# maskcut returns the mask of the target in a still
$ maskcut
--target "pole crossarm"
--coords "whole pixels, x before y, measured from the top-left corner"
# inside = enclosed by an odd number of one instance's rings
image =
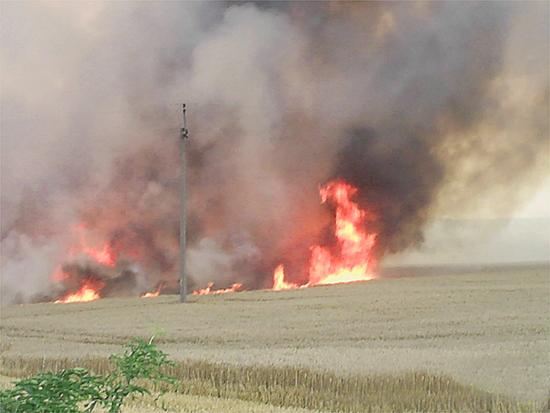
[[[182,116],[183,124],[181,130],[181,138],[184,139],[188,139],[189,137],[189,132],[187,128],[186,121],[186,105],[185,102],[182,106]]]

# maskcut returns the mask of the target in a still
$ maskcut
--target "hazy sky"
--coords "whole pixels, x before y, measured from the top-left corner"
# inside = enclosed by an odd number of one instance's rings
[[[522,209],[521,207],[514,215],[514,217],[550,217],[550,178],[548,178],[541,186],[532,199],[527,202]],[[546,229],[550,231],[550,227]],[[550,170],[550,164],[549,167]]]

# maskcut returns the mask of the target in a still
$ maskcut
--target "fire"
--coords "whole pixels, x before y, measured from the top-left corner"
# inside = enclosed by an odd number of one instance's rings
[[[100,283],[95,283],[89,280],[85,280],[82,284],[79,289],[75,292],[70,293],[66,294],[63,298],[56,300],[55,303],[64,303],[87,302],[99,299],[100,297],[99,290],[104,286]]]
[[[195,290],[191,293],[194,295],[209,295],[213,294],[214,295],[227,293],[231,292],[235,292],[242,291],[242,289],[243,285],[239,283],[235,283],[231,285],[231,287],[224,289],[216,289],[218,290],[213,289],[214,282],[209,282],[206,288]]]
[[[141,295],[140,298],[149,298],[158,297],[160,294],[162,286],[162,284],[161,283],[154,291],[148,292],[147,292]]]
[[[86,256],[92,261],[102,266],[114,268],[116,265],[117,257],[116,253],[108,242],[103,243],[101,247],[96,247],[97,243],[90,242],[86,227],[83,223],[73,226],[75,238],[75,243],[67,249],[66,257],[70,260],[80,256]],[[67,303],[91,301],[100,298],[100,290],[106,285],[101,280],[89,279],[82,281],[78,290],[68,293],[63,297],[55,301],[55,303]],[[50,278],[57,283],[70,284],[71,276],[65,272],[61,265],[56,267]]]
[[[308,282],[298,284],[285,280],[285,273],[283,263],[274,269],[272,289],[276,291],[322,285],[366,281],[374,278],[373,268],[376,263],[372,252],[375,245],[377,234],[368,230],[367,224],[376,218],[368,210],[361,208],[354,198],[359,190],[352,185],[339,179],[328,183],[320,188],[321,203],[329,203],[335,207],[334,228],[335,245],[330,247],[319,245],[312,245],[308,269]],[[75,227],[78,241],[74,246],[68,249],[68,257],[85,255],[99,265],[116,268],[118,255],[109,242],[98,244],[82,224]],[[67,303],[91,301],[101,298],[101,291],[106,284],[102,281],[89,278],[81,282],[78,290],[66,294],[54,303]],[[193,295],[215,295],[243,291],[243,284],[235,283],[228,288],[214,290],[214,282],[209,282],[206,287],[192,292]],[[52,275],[54,281],[64,283],[70,281],[69,275],[64,273],[62,267],[57,267]],[[141,295],[142,299],[160,296],[162,286],[160,284],[154,291],[146,292]]]
[[[276,267],[276,268],[273,275],[273,285],[272,289],[276,291],[297,288],[298,286],[299,285],[293,283],[289,283],[284,281],[284,266],[281,264]]]
[[[365,223],[374,218],[372,214],[361,208],[352,200],[358,189],[342,180],[332,181],[320,188],[321,203],[330,202],[336,206],[334,235],[337,241],[337,254],[327,248],[319,245],[312,246],[309,268],[309,279],[307,283],[298,287],[301,287],[372,280],[374,276],[371,268],[376,264],[371,252],[375,244],[377,234],[368,232],[365,228]],[[273,290],[291,289],[299,286],[284,281],[284,267],[280,264],[275,270],[273,277]]]
[[[106,266],[113,267],[115,266],[116,262],[114,251],[112,249],[109,244],[105,244],[101,249],[95,249],[97,248],[83,246],[80,251],[76,250],[75,251],[82,253],[86,255],[98,263]]]
[[[149,298],[158,297],[160,293],[160,290],[156,290],[152,292],[147,292],[141,295],[140,298]]]
[[[73,257],[80,255],[85,255],[97,263],[109,267],[115,267],[117,258],[116,253],[108,242],[103,243],[100,247],[92,246],[89,237],[89,233],[86,232],[87,228],[85,224],[80,223],[74,226],[74,230],[78,239],[78,243],[69,249],[69,256]]]
[[[373,275],[369,268],[375,263],[371,253],[376,241],[376,234],[367,232],[365,228],[365,220],[373,218],[372,214],[360,208],[358,204],[352,201],[353,196],[357,193],[357,189],[343,181],[332,181],[320,189],[321,198],[323,203],[329,201],[336,205],[335,228],[335,235],[340,254],[332,254],[328,249],[321,246],[313,246],[311,255],[309,273],[309,285],[342,283],[371,280]]]

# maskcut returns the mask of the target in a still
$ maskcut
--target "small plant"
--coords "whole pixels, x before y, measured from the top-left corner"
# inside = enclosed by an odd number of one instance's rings
[[[136,382],[145,380],[157,385],[162,383],[175,384],[175,379],[162,373],[163,368],[173,364],[164,352],[158,349],[151,338],[148,342],[142,339],[134,339],[128,344],[123,356],[110,356],[116,367],[112,373],[103,376],[91,374],[86,368],[77,368],[65,369],[58,372],[51,372],[41,373],[29,378],[17,381],[12,389],[0,391],[0,413],[91,413],[98,405],[110,413],[119,413],[126,398],[131,395],[151,394],[149,390]]]

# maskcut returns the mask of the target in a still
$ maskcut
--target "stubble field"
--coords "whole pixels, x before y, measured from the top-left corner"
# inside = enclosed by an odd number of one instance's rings
[[[380,279],[364,283],[278,292],[257,291],[214,296],[191,297],[188,304],[180,305],[174,295],[149,299],[107,299],[81,304],[39,304],[2,307],[1,324],[1,374],[12,377],[30,374],[42,369],[84,364],[98,371],[109,368],[107,356],[118,351],[131,337],[156,335],[160,347],[181,363],[175,371],[182,380],[182,395],[171,394],[176,411],[252,411],[259,412],[338,411],[399,410],[462,411],[483,409],[497,411],[538,411],[546,404],[550,387],[550,277],[548,265],[491,269],[461,274]],[[127,411],[155,411],[144,402]],[[216,403],[229,403],[224,408]]]

